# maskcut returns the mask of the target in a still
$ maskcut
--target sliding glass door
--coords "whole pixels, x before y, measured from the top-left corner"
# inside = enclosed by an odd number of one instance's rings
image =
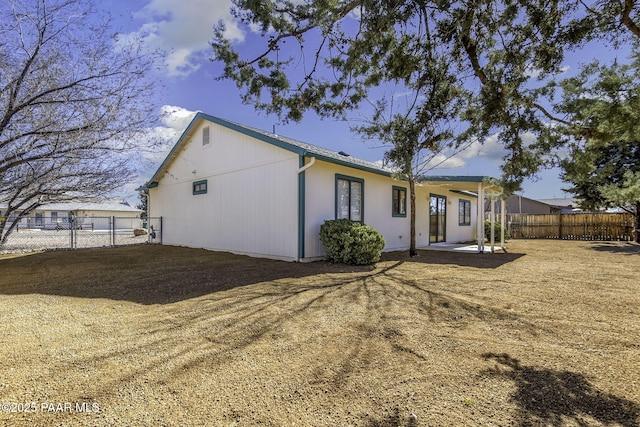
[[[430,243],[444,242],[446,238],[446,196],[431,195],[430,200],[430,213],[429,217],[430,223]]]

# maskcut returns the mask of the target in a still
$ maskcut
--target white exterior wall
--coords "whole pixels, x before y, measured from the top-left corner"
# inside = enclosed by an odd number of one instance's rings
[[[80,210],[75,212],[77,224],[84,229],[91,230],[107,230],[111,229],[111,221],[112,217],[116,217],[116,229],[129,229],[140,228],[142,224],[140,216],[140,212],[89,210]],[[36,213],[41,213],[43,216],[42,223],[36,226],[47,228],[53,226],[56,222],[66,224],[68,223],[69,211],[56,210],[52,211],[48,210],[36,210]],[[52,219],[52,214],[57,214],[57,218],[55,222]],[[35,225],[35,217],[32,216],[29,220]],[[24,218],[21,223],[25,223],[28,220]]]
[[[116,219],[115,229],[129,229],[140,228],[142,224],[139,212],[106,211],[77,211],[76,219],[83,228],[93,226],[93,230],[105,230],[110,229],[110,223],[111,217],[115,217]]]
[[[325,253],[322,244],[319,239],[320,226],[327,220],[335,219],[335,186],[336,174],[357,178],[364,180],[364,223],[377,229],[384,237],[386,241],[385,251],[404,250],[409,248],[410,240],[410,204],[408,183],[400,181],[381,175],[320,161],[319,160],[305,172],[306,189],[305,206],[305,258],[311,258],[324,257]],[[417,207],[416,236],[417,246],[426,246],[428,242],[428,192],[424,193],[424,188],[420,187],[417,191],[417,199],[427,200],[427,204],[422,204]],[[404,187],[407,191],[407,217],[392,217],[392,190],[393,186]]]
[[[202,121],[193,130],[182,151],[159,181],[158,187],[150,189],[150,217],[163,217],[162,243],[193,247],[197,247],[271,258],[293,260],[297,258],[298,244],[297,238],[298,216],[298,155],[210,122]],[[193,195],[193,182],[207,179],[207,194]],[[202,146],[202,126],[210,126],[210,145]]]
[[[320,226],[327,220],[335,219],[335,186],[336,174],[357,178],[364,180],[364,223],[377,229],[384,237],[386,241],[385,251],[408,250],[410,243],[410,201],[409,186],[407,182],[400,181],[381,175],[320,161],[316,161],[305,173],[306,188],[305,205],[305,258],[312,259],[324,257],[325,253],[319,238]],[[436,187],[424,185],[416,185],[416,247],[423,247],[429,245],[429,207],[431,194],[447,197],[446,230],[446,241],[452,243],[474,240],[476,235],[477,211],[477,199],[449,191],[447,187]],[[392,190],[394,186],[407,188],[407,217],[393,217],[392,212]],[[467,226],[459,225],[459,199],[471,200],[471,224]]]

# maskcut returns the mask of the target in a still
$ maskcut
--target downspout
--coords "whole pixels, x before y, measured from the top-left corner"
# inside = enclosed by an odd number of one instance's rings
[[[316,158],[312,156],[309,163],[305,165],[305,157],[302,153],[299,157],[299,169],[297,170],[298,178],[298,251],[297,262],[299,262],[305,257],[305,253],[304,249],[305,245],[305,220],[306,216],[305,211],[306,199],[305,192],[306,188],[305,175],[305,171],[315,164]]]
[[[307,164],[303,166],[298,169],[298,174],[301,174],[312,166],[313,166],[316,160],[316,158],[315,157],[311,157],[310,162]],[[301,156],[301,163],[305,162],[304,161],[304,156]]]

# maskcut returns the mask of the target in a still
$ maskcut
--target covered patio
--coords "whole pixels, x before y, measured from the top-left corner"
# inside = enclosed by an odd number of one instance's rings
[[[485,253],[480,251],[477,244],[463,243],[437,243],[426,246],[418,248],[422,250],[446,251],[450,252],[473,253]],[[491,248],[490,252],[493,253],[499,251],[506,252],[506,248],[502,245],[500,246]]]
[[[497,179],[485,176],[423,176],[420,182],[435,187],[441,187],[449,191],[477,199],[476,220],[477,227],[475,244],[467,243],[460,244],[444,242],[432,243],[422,249],[427,249],[482,253],[489,252],[494,253],[497,249],[506,252],[505,245],[506,213],[505,202],[503,190]],[[485,218],[485,208],[486,204],[487,200],[490,207],[487,218],[491,225],[490,239],[486,241],[484,228]],[[497,218],[495,211],[496,200],[500,200],[501,206],[499,218]],[[495,238],[495,224],[500,224],[500,231],[499,242]]]

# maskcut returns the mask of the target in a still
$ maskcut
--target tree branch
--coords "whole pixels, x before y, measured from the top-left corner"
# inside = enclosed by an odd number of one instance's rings
[[[532,103],[532,106],[539,110],[541,112],[548,118],[553,121],[569,126],[573,126],[573,123],[567,121],[554,116],[538,103]]]
[[[481,83],[485,85],[489,83],[489,80],[480,63],[476,44],[475,44],[471,38],[471,26],[475,16],[475,9],[476,5],[473,1],[465,13],[465,19],[463,23],[462,32],[460,35],[460,40],[465,51],[471,63],[475,75],[479,78]]]
[[[632,10],[635,5],[635,0],[624,0],[624,6],[622,14],[621,23],[627,27],[635,36],[640,38],[640,27],[632,20],[630,15]]]

